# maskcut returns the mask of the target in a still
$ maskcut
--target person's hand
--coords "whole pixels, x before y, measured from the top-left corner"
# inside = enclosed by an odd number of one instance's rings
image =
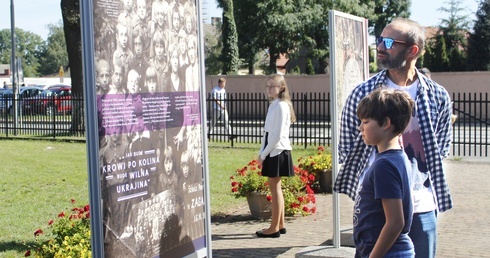
[[[176,145],[178,151],[180,147],[180,145],[183,141],[183,132],[182,128],[176,136],[174,136],[173,140],[175,145]]]
[[[260,166],[261,165],[262,167],[263,161],[260,155],[259,155],[257,159]]]

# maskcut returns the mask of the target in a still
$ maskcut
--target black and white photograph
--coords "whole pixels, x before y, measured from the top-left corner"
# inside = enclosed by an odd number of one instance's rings
[[[106,257],[178,257],[185,256],[205,247],[205,209],[202,159],[199,58],[198,54],[197,9],[195,1],[175,0],[94,0],[94,51],[99,137],[99,156],[103,206],[104,248]]]

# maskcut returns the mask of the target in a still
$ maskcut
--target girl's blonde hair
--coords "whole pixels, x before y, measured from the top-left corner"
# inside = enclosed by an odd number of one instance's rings
[[[294,123],[296,120],[296,118],[289,91],[286,81],[283,75],[278,74],[274,74],[270,76],[269,76],[267,80],[273,80],[277,86],[280,86],[280,91],[278,97],[281,101],[286,101],[290,107],[290,111],[291,123]]]

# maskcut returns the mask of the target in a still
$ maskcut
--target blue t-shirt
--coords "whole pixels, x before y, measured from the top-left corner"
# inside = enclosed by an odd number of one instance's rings
[[[410,164],[406,155],[402,150],[389,150],[377,154],[373,164],[365,173],[364,178],[360,185],[354,206],[353,221],[354,228],[353,233],[354,240],[358,253],[363,257],[368,257],[374,246],[386,221],[381,199],[400,199],[402,200],[405,223],[403,230],[389,251],[400,251],[413,249],[413,244],[408,234],[412,221],[412,215],[413,213],[411,195],[411,186],[409,177],[410,169]]]

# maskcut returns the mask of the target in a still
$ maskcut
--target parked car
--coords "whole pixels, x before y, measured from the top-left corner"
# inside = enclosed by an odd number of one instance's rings
[[[9,114],[13,114],[13,97],[14,93],[13,89],[8,89],[7,91],[3,92],[3,93],[0,98],[0,113],[3,113],[8,112]],[[18,106],[20,107],[23,100],[33,97],[37,96],[42,92],[42,88],[33,86],[28,86],[24,87],[20,87],[19,90],[19,94],[17,100],[19,104]]]
[[[60,87],[53,87],[49,89],[43,90],[39,95],[29,98],[25,99],[23,102],[23,109],[24,113],[29,114],[38,114],[53,115],[59,113],[71,113],[72,109],[72,101],[71,86],[66,87],[62,86]]]
[[[1,88],[0,89],[0,96],[2,96],[4,92],[8,90],[9,89]]]
[[[64,87],[71,87],[71,85],[59,83],[55,84],[49,84],[37,85],[40,86],[44,89],[43,90],[55,88]]]

